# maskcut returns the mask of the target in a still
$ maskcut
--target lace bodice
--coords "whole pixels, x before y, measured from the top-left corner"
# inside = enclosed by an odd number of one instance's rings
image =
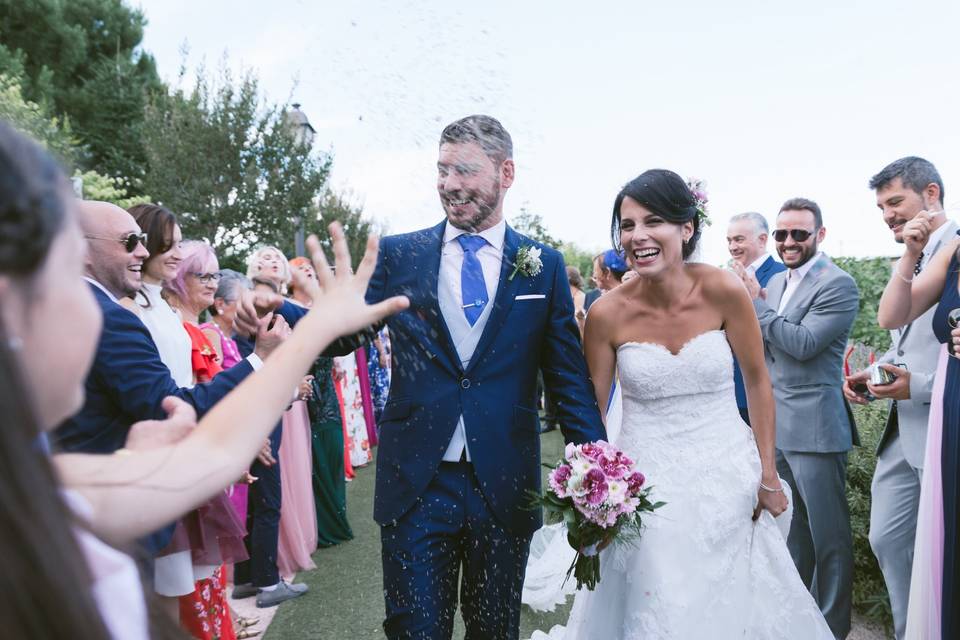
[[[618,364],[625,397],[634,402],[655,405],[662,399],[694,394],[722,392],[733,388],[733,379],[731,375],[733,364],[732,355],[723,330],[712,330],[698,335],[690,340],[675,355],[662,345],[648,342],[627,342],[618,349]]]

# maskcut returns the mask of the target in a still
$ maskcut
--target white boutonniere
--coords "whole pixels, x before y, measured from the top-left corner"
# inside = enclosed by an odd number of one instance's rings
[[[541,249],[530,245],[524,245],[519,248],[515,257],[514,269],[508,279],[512,281],[518,273],[527,277],[532,277],[538,275],[542,269],[541,253]]]

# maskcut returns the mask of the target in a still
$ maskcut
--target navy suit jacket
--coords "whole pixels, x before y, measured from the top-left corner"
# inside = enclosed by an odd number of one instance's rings
[[[500,280],[492,311],[467,369],[463,368],[439,308],[437,292],[444,222],[432,228],[382,239],[376,268],[366,295],[369,304],[397,295],[409,296],[410,308],[388,319],[394,366],[389,397],[381,416],[374,517],[382,525],[396,520],[411,508],[435,474],[462,414],[473,467],[486,500],[500,522],[517,535],[531,535],[541,524],[541,510],[528,510],[529,491],[540,491],[541,470],[539,420],[537,408],[537,372],[542,369],[545,383],[556,403],[558,419],[567,442],[583,443],[605,438],[605,433],[583,355],[562,254],[523,236],[507,226]],[[518,275],[509,280],[517,250],[523,245],[540,247],[543,268],[537,276]],[[523,295],[544,297],[517,301]]]
[[[766,287],[769,280],[773,275],[782,271],[787,270],[785,266],[771,256],[768,256],[767,260],[756,270],[755,275],[761,287]],[[736,359],[734,359],[734,375],[737,406],[742,409],[746,409],[748,405],[742,372]]]
[[[160,402],[167,396],[176,396],[191,404],[200,418],[254,369],[246,360],[219,374],[212,382],[189,388],[179,388],[161,359],[156,346],[147,328],[136,315],[115,302],[98,287],[90,285],[103,313],[103,325],[93,365],[85,381],[86,399],[81,411],[61,425],[54,434],[53,441],[58,449],[69,452],[110,453],[123,447],[130,426],[137,421],[166,418]]]

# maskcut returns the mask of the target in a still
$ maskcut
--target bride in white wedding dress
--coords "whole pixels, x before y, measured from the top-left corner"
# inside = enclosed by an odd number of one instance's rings
[[[635,461],[652,488],[652,498],[668,504],[644,519],[644,534],[635,544],[613,545],[600,553],[601,579],[595,591],[578,591],[566,628],[556,626],[548,636],[538,631],[533,637],[572,640],[746,639],[825,640],[833,637],[815,602],[800,579],[774,518],[789,506],[774,463],[774,406],[758,323],[746,291],[733,275],[706,265],[685,263],[699,236],[698,203],[677,173],[652,169],[627,184],[615,200],[613,232],[639,277],[607,294],[594,303],[586,325],[585,350],[597,396],[603,406],[616,368],[622,388],[622,422],[616,444]],[[731,345],[743,369],[753,430],[741,420],[734,397]]]

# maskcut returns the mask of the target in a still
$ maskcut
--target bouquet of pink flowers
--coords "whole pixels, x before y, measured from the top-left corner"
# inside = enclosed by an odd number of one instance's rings
[[[598,546],[637,539],[642,531],[641,515],[663,506],[663,502],[654,503],[649,499],[650,488],[645,487],[645,476],[635,469],[634,462],[619,449],[602,440],[581,445],[567,444],[563,458],[555,466],[544,465],[552,469],[548,477],[549,487],[542,496],[535,496],[533,508],[543,508],[548,521],[566,523],[568,543],[578,552],[567,573],[567,579],[573,572],[579,589],[584,586],[593,591],[600,578]]]

